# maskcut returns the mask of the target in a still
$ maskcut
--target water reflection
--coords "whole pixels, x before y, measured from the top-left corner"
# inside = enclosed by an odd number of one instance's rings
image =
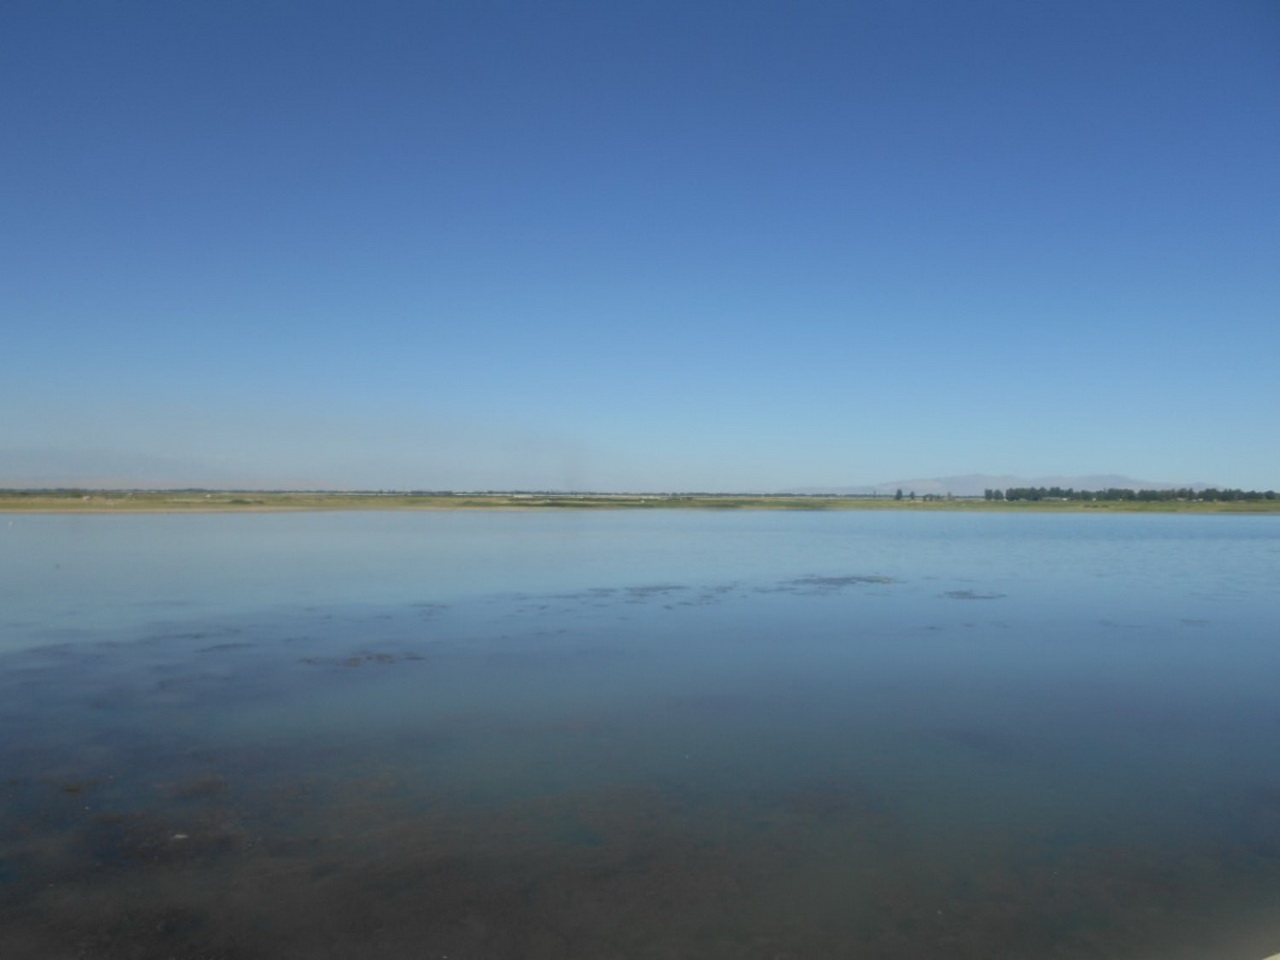
[[[342,598],[249,611],[151,606],[135,630],[53,644],[44,635],[4,656],[0,680],[0,944],[5,956],[113,958],[419,957],[544,958],[1027,958],[1264,957],[1280,944],[1280,760],[1271,744],[1280,716],[1271,694],[1279,665],[1267,596],[1170,604],[1148,569],[1119,601],[1078,581],[1052,607],[1025,577],[1025,542],[1012,566],[978,543],[958,567],[854,566],[821,553],[767,578],[727,565],[677,583],[638,569],[632,581],[433,599],[421,590],[394,603]],[[1234,578],[1219,556],[1201,585],[1217,598],[1212,576]],[[1240,561],[1271,562],[1243,546]]]

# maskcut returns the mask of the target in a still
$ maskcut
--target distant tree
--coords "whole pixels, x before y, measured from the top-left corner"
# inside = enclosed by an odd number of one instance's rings
[[[895,494],[894,499],[895,501],[899,501],[903,500],[903,490],[900,488],[898,488]]]

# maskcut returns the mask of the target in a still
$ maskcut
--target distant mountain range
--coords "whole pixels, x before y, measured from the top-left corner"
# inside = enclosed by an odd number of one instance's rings
[[[1078,476],[1021,477],[1009,475],[968,474],[956,476],[897,480],[869,485],[844,487],[809,487],[795,488],[785,492],[809,495],[892,495],[899,489],[906,493],[964,496],[980,496],[988,489],[1005,489],[1013,487],[1057,487],[1081,490],[1103,490],[1108,488],[1153,490],[1179,488],[1203,489],[1211,485],[1203,482],[1187,483],[1174,483],[1135,479],[1127,476],[1110,474]]]

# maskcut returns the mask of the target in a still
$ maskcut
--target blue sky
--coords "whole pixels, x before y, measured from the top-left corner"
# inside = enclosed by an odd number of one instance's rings
[[[6,372],[0,380],[0,484],[767,490],[979,472],[1029,476],[1119,472],[1146,479],[1280,488],[1280,7],[1269,0],[738,2],[71,2],[14,0],[0,10],[0,224],[0,311]]]

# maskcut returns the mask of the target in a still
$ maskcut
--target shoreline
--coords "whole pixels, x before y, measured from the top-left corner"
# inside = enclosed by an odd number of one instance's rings
[[[684,495],[532,495],[520,494],[416,496],[407,494],[318,494],[225,492],[193,495],[138,492],[116,496],[97,494],[76,498],[33,495],[0,495],[0,514],[106,515],[111,514],[253,513],[457,510],[666,510],[901,511],[1077,513],[1123,513],[1280,515],[1280,501],[989,501],[977,498],[895,500],[891,498]]]

